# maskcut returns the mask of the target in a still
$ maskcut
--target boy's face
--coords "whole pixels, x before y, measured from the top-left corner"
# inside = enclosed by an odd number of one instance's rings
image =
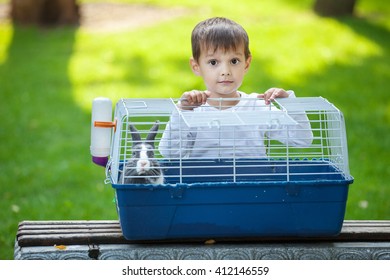
[[[206,86],[208,91],[212,94],[209,96],[213,98],[226,97],[224,98],[233,97],[237,97],[237,89],[241,86],[244,76],[249,68],[251,60],[251,56],[246,59],[244,52],[244,45],[234,50],[229,50],[217,49],[215,52],[213,48],[207,49],[201,49],[201,54],[198,61],[194,61],[193,57],[190,61],[191,67],[195,74],[202,77]]]

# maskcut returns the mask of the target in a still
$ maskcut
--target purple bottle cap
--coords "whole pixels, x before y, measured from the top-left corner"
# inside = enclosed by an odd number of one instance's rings
[[[108,157],[100,157],[92,156],[92,160],[95,164],[105,167],[107,165],[108,161]]]

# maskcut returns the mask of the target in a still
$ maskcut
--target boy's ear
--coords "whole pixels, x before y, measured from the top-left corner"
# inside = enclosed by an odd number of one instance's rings
[[[190,60],[190,65],[191,69],[195,75],[200,76],[200,69],[199,65],[193,57],[191,57]]]
[[[246,62],[245,69],[245,73],[248,71],[251,63],[252,57],[253,56],[249,55],[248,58],[247,57],[245,64]]]

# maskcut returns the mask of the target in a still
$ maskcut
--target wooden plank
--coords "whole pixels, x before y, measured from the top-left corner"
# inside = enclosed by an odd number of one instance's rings
[[[195,242],[203,242],[206,240],[201,238],[191,239],[163,240],[143,241],[128,241],[123,236],[118,221],[24,221],[19,224],[16,239],[20,247],[35,246],[76,245],[103,244],[120,244],[149,243],[177,243],[184,242],[188,243]],[[335,242],[345,242],[386,241],[390,241],[390,221],[358,221],[353,220],[344,222],[341,233],[337,236],[329,237],[312,237],[308,238],[302,237],[278,237],[224,238],[217,239],[218,242],[239,242],[243,243],[254,242]]]
[[[18,238],[18,245],[21,247],[44,246],[67,245],[78,245],[101,244],[120,244],[126,241],[121,233],[108,233],[110,234],[102,233],[95,233],[91,234],[81,233],[75,234],[56,234],[34,235],[23,235]]]
[[[53,229],[49,230],[40,230],[26,231],[22,231],[18,232],[17,237],[22,236],[27,236],[40,235],[38,236],[61,234],[90,234],[92,235],[96,233],[99,234],[99,233],[114,234],[122,234],[122,231],[119,229],[76,229],[78,230],[70,229],[61,229],[63,230],[57,229]]]
[[[43,220],[39,221],[33,220],[26,220],[21,222],[20,221],[19,225],[46,225],[51,224],[55,225],[62,224],[86,224],[90,225],[99,224],[97,225],[104,224],[119,224],[119,220]]]
[[[117,221],[24,221],[20,223],[19,224],[19,228],[54,228],[52,227],[59,228],[75,228],[96,227],[104,228],[107,227],[120,227],[119,222]]]
[[[104,230],[105,229],[109,230],[112,229],[119,230],[121,229],[119,224],[115,225],[109,225],[111,226],[105,225],[101,226],[91,225],[54,225],[56,226],[50,225],[31,225],[27,226],[25,225],[17,227],[19,231],[35,231],[50,230],[54,229],[59,230],[76,230],[74,231],[81,230],[89,230],[100,229]]]
[[[24,221],[19,224],[16,238],[20,246],[54,246],[55,244],[60,245],[79,245],[96,243],[97,244],[104,242],[104,243],[117,244],[124,241],[119,223],[116,221]]]
[[[344,241],[390,241],[390,220],[361,220],[363,221],[355,220],[344,221],[344,223],[340,234],[340,238]]]
[[[378,229],[387,231],[390,230],[390,220],[345,220],[343,224],[343,229],[346,228],[376,228]]]

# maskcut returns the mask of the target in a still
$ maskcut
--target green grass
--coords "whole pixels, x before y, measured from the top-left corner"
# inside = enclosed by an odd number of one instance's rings
[[[15,234],[18,222],[22,220],[99,219],[117,219],[110,185],[104,185],[104,169],[92,164],[89,156],[90,113],[92,98],[99,96],[108,96],[115,102],[122,97],[179,97],[183,91],[203,87],[202,82],[189,69],[190,44],[189,35],[194,25],[204,18],[219,15],[230,17],[243,25],[250,35],[253,63],[242,88],[246,92],[260,92],[272,86],[294,89],[298,96],[324,96],[342,110],[346,120],[351,174],[356,178],[351,186],[347,206],[346,219],[390,219],[390,161],[390,98],[387,91],[390,79],[390,16],[389,6],[384,8],[381,0],[358,0],[357,17],[338,19],[316,17],[310,9],[312,0],[234,1],[234,8],[225,2],[179,0],[121,1],[110,2],[135,2],[155,5],[188,7],[188,13],[184,16],[133,30],[98,33],[75,28],[58,28],[50,30],[14,27],[7,23],[0,24],[0,171],[0,221],[0,259],[12,259]]]

